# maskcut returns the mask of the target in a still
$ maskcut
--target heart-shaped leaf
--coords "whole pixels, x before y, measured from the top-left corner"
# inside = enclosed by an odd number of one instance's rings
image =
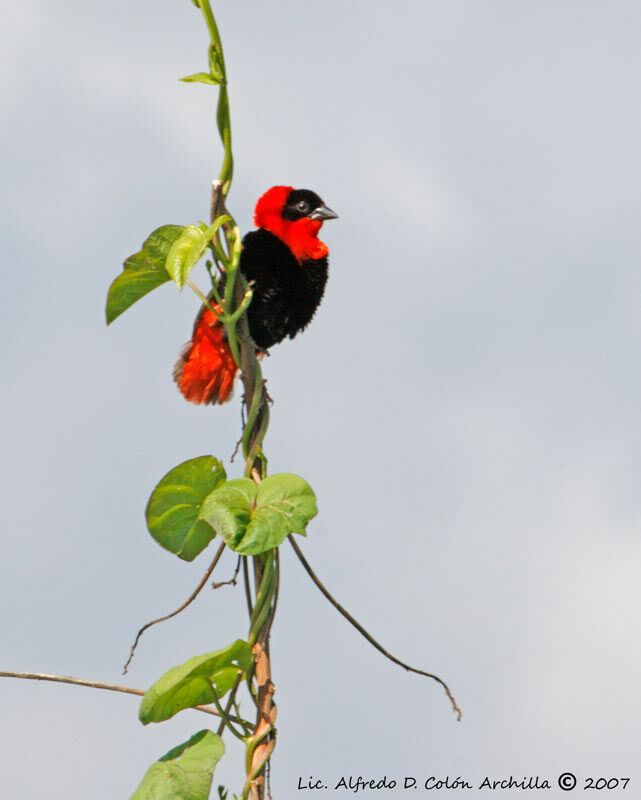
[[[202,730],[185,742],[171,750],[149,767],[141,783],[130,800],[204,800],[209,798],[215,768],[225,752],[225,747],[221,737],[209,730]]]
[[[200,518],[210,524],[230,548],[243,555],[256,555],[278,546],[291,533],[305,534],[306,525],[317,513],[315,496],[309,484],[298,476],[286,472],[269,477],[257,485],[248,478],[231,480],[217,488],[206,498],[201,507]]]
[[[247,478],[241,478],[228,481],[210,494],[203,502],[199,515],[200,519],[204,520],[219,534],[231,549],[237,550],[250,522],[257,492],[257,485],[251,480]]]
[[[215,535],[214,529],[205,521],[199,518],[200,509],[204,500],[214,489],[225,481],[225,471],[220,461],[209,455],[191,459],[182,463],[165,475],[152,492],[146,510],[146,518],[149,531],[155,540],[163,547],[186,561],[192,561],[209,543]]]
[[[308,483],[302,478],[296,475],[287,473],[279,473],[265,479],[258,486],[256,505],[243,547],[243,554],[259,553],[279,545],[291,532],[306,535],[306,525],[318,513],[315,495]]]
[[[145,724],[167,720],[182,710],[213,702],[214,697],[221,698],[230,690],[239,672],[247,674],[251,668],[253,661],[250,645],[246,641],[238,640],[224,649],[192,658],[183,664],[169,670],[148,689],[143,698],[139,712],[139,719]]]
[[[168,281],[170,277],[165,267],[166,258],[172,246],[184,230],[183,226],[173,225],[165,225],[155,230],[144,242],[141,250],[128,258],[124,263],[123,271],[112,283],[109,289],[106,307],[106,319],[108,325],[138,300],[149,292]]]

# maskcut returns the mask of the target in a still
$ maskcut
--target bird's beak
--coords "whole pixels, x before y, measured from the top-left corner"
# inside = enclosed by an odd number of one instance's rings
[[[313,210],[309,217],[313,220],[320,220],[325,221],[338,218],[337,214],[325,205],[321,205]]]

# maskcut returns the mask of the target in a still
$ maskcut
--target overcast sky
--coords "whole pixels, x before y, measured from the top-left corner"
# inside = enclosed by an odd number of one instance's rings
[[[266,447],[271,471],[297,472],[313,485],[321,509],[301,547],[330,590],[392,653],[447,680],[464,712],[458,724],[440,687],[383,660],[319,595],[285,543],[282,555],[282,587],[272,646],[279,735],[271,780],[276,800],[298,797],[297,777],[317,776],[333,787],[342,776],[490,779],[536,775],[554,784],[545,797],[566,797],[555,781],[564,770],[586,778],[631,777],[628,796],[639,794],[641,474],[640,69],[641,6],[632,0],[511,0],[260,2],[214,1],[227,57],[236,166],[229,206],[246,230],[258,195],[274,183],[314,189],[341,217],[322,229],[330,250],[330,283],[320,311],[306,334],[273,350],[264,367],[274,405]],[[154,227],[207,218],[211,183],[222,156],[214,126],[215,88],[178,83],[178,77],[206,68],[207,29],[189,0],[113,0],[109,3],[34,0],[12,5],[1,31],[4,304],[2,318],[2,501],[5,548],[0,564],[2,669],[42,671],[146,687],[168,668],[247,634],[242,589],[207,590],[183,615],[145,634],[126,680],[119,673],[139,625],[178,606],[191,593],[212,557],[207,551],[190,566],[158,548],[146,531],[143,512],[150,490],[169,469],[187,458],[212,452],[238,477],[242,465],[228,462],[240,430],[239,400],[219,409],[185,404],[171,380],[172,363],[189,334],[199,301],[167,284],[106,328],[103,307],[108,285]],[[189,711],[161,725],[140,726],[136,698],[62,686],[2,680],[1,764],[6,798],[128,798],[151,762],[209,722]],[[242,784],[242,750],[232,741],[215,777],[237,791]],[[360,797],[409,797],[400,790],[359,793]],[[226,557],[217,579],[230,578],[235,559]]]

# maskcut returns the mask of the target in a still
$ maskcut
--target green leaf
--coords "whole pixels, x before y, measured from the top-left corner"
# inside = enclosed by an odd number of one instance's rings
[[[250,646],[246,641],[238,640],[224,649],[192,658],[183,664],[169,670],[148,689],[142,700],[139,712],[139,718],[143,724],[167,720],[182,710],[213,702],[214,697],[220,699],[231,689],[239,670],[246,675],[251,669],[253,660]]]
[[[243,543],[243,554],[259,553],[277,546],[291,533],[305,535],[306,525],[318,513],[315,495],[308,483],[296,474],[280,473],[267,478],[258,485],[257,507],[253,515],[246,539]]]
[[[230,548],[238,552],[238,548],[250,522],[258,487],[250,478],[240,478],[228,481],[210,494],[203,502],[199,515],[200,519],[205,520],[219,534]]]
[[[180,464],[165,475],[152,492],[146,510],[146,518],[149,531],[154,539],[163,547],[186,561],[192,561],[209,543],[215,535],[213,528],[206,522],[199,518],[199,512],[205,498],[218,486],[225,481],[226,475],[222,463],[210,455],[191,459]]]
[[[205,800],[209,797],[215,768],[225,752],[224,741],[210,730],[202,730],[185,742],[171,750],[149,767],[141,783],[130,800]]]
[[[199,72],[178,79],[183,82],[197,82],[209,85],[220,85],[221,81],[219,77],[213,75],[205,72]]]
[[[210,239],[207,226],[201,223],[200,225],[188,225],[172,245],[167,255],[165,266],[168,274],[182,290],[186,279],[193,268],[204,254]]]
[[[317,513],[315,496],[309,484],[297,475],[282,473],[267,478],[258,485],[246,478],[229,481],[215,489],[203,502],[199,517],[211,525],[229,547],[242,555],[256,555],[278,546],[291,533],[305,534],[306,525]]]
[[[173,225],[165,225],[155,230],[144,242],[140,251],[126,259],[123,271],[112,283],[109,289],[106,307],[106,319],[109,324],[139,299],[157,287],[168,281],[170,277],[165,268],[166,257],[172,246],[184,230],[183,226]]]

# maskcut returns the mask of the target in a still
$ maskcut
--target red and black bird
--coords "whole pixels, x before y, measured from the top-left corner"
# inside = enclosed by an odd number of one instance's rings
[[[338,217],[313,191],[286,186],[274,186],[259,199],[255,209],[254,220],[257,230],[245,234],[240,260],[240,271],[252,286],[253,294],[247,313],[250,334],[258,349],[264,351],[288,337],[293,338],[310,323],[322,299],[328,275],[328,247],[317,238],[323,222]],[[224,327],[210,309],[203,307],[196,319],[191,341],[186,345],[174,370],[174,378],[185,399],[197,404],[224,403],[230,399],[237,368],[225,336]]]

